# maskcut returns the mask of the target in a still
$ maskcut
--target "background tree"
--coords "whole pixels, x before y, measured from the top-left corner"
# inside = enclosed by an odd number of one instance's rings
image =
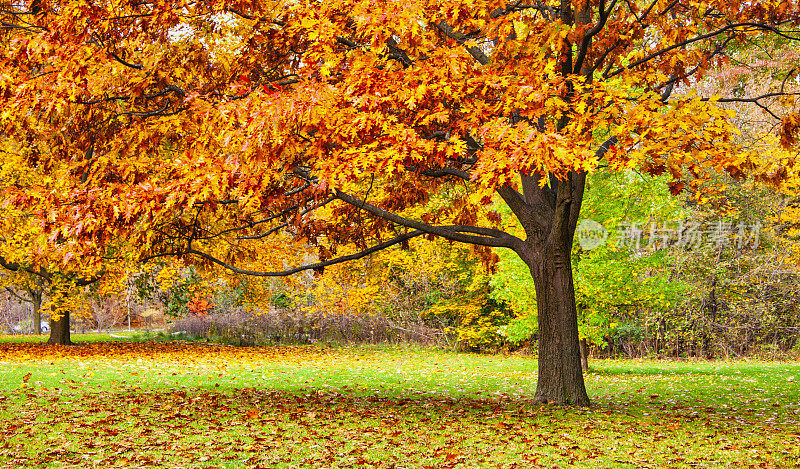
[[[667,310],[676,304],[684,286],[671,278],[671,250],[675,241],[675,233],[684,222],[687,214],[678,198],[670,197],[664,176],[652,177],[632,170],[614,173],[600,170],[590,176],[581,216],[600,224],[609,233],[606,242],[592,249],[584,249],[580,242],[574,245],[573,269],[576,276],[576,298],[579,308],[579,323],[582,351],[582,364],[585,372],[588,368],[588,344],[605,347],[607,338],[615,333],[618,327],[636,317],[638,311],[645,309]]]
[[[688,191],[698,197],[715,171],[742,177],[752,171],[777,182],[785,173],[758,172],[756,154],[739,152],[729,112],[719,107],[719,97],[674,93],[726,61],[726,48],[755,36],[776,35],[795,41],[787,29],[798,24],[798,6],[795,2],[651,1],[436,2],[344,1],[303,4],[251,0],[184,4],[125,2],[38,2],[35,13],[14,5],[3,7],[5,34],[0,63],[2,70],[0,130],[19,142],[17,165],[37,169],[50,178],[24,189],[6,186],[3,203],[26,208],[46,236],[37,241],[63,247],[61,262],[75,265],[72,272],[101,272],[104,257],[179,255],[248,275],[281,276],[351,260],[421,236],[513,250],[526,264],[535,283],[539,337],[538,401],[587,405],[579,357],[577,315],[571,266],[571,248],[588,174],[602,163],[614,171],[638,166],[644,173],[669,174],[672,192]],[[315,247],[320,261],[290,269],[279,258],[287,246],[249,248],[278,233]],[[501,230],[502,218],[492,213],[492,193],[502,198],[524,229],[524,238]],[[448,186],[448,206],[422,213],[413,211]],[[800,117],[792,113],[782,121],[783,142],[790,145],[800,125]],[[724,102],[761,103],[770,96],[725,97]],[[359,252],[337,257],[339,247],[355,245]]]
[[[40,163],[36,158],[29,160],[23,143],[3,133],[0,128],[0,188],[4,196],[2,204],[3,212],[0,218],[0,266],[7,271],[15,283],[28,291],[34,306],[33,311],[34,330],[40,331],[40,319],[43,305],[50,313],[50,335],[47,343],[70,345],[70,308],[81,302],[76,289],[96,282],[104,271],[102,265],[104,259],[96,254],[80,258],[74,248],[79,241],[52,232],[48,226],[49,211],[48,204],[36,205],[17,204],[5,197],[12,193],[25,193],[42,202],[57,194],[69,191],[69,180],[64,178],[62,173]],[[118,270],[121,266],[120,261],[115,261]],[[48,298],[48,302],[42,303],[44,297]]]
[[[27,303],[31,305],[31,320],[32,330],[34,334],[41,334],[42,330],[41,315],[41,309],[44,297],[46,286],[44,280],[40,277],[23,272],[13,271],[8,271],[4,275],[0,275],[0,285],[4,285],[6,291],[14,298],[23,303]]]
[[[660,335],[667,340],[655,348],[676,355],[694,355],[707,357],[757,353],[761,347],[768,347],[775,352],[790,350],[796,336],[794,332],[800,318],[792,304],[796,295],[797,265],[791,254],[797,244],[791,233],[792,201],[797,195],[797,177],[784,177],[777,190],[756,186],[750,181],[740,181],[720,174],[706,183],[725,187],[723,191],[703,204],[689,208],[693,220],[705,223],[707,229],[727,225],[734,228],[747,227],[754,238],[746,247],[738,242],[710,245],[680,255],[675,274],[691,284],[690,294],[674,314],[666,314],[656,321],[682,325],[671,330],[678,334],[661,330]],[[737,142],[761,160],[760,166],[764,179],[796,172],[797,147],[781,148],[780,135],[786,129],[777,116],[791,116],[798,111],[796,100],[789,99],[783,94],[800,91],[796,69],[798,51],[796,45],[779,36],[763,37],[755,36],[741,42],[729,51],[730,61],[728,66],[713,71],[693,86],[701,93],[727,93],[734,97],[765,96],[762,106],[749,106],[736,100],[723,103],[723,107],[736,113],[733,122],[739,131]]]

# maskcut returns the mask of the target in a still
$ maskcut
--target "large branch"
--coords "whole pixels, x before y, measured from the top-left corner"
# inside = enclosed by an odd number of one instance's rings
[[[606,152],[610,150],[610,148],[618,142],[618,138],[615,136],[611,136],[602,143],[598,148],[595,153],[597,159],[603,158]]]
[[[375,216],[392,222],[396,224],[445,238],[449,240],[471,244],[495,247],[504,247],[514,249],[521,246],[522,240],[503,231],[495,229],[461,225],[438,226],[407,218],[382,209],[341,191],[335,190],[334,197],[365,211]],[[463,233],[473,233],[472,235]]]
[[[436,29],[437,29],[448,37],[465,46],[468,39],[465,35],[454,30],[455,29],[443,20],[435,24]],[[482,65],[486,65],[490,62],[488,56],[477,46],[467,46],[466,48],[472,57]]]
[[[615,136],[611,136],[604,141],[598,148],[595,153],[595,156],[598,160],[603,158],[606,152],[608,152],[612,146],[618,143],[618,138]],[[674,86],[676,82],[675,77],[673,76],[665,83],[665,87],[660,96],[660,101],[663,103],[667,103],[669,98],[674,90]]]
[[[51,274],[43,269],[36,270],[34,269],[23,267],[18,263],[9,261],[0,255],[0,265],[7,270],[17,272],[21,271],[36,275],[43,278],[48,281],[52,280],[51,279]]]
[[[27,299],[23,297],[14,291],[10,287],[6,286],[5,288],[9,294],[10,294],[15,297],[18,301],[28,303],[33,303],[32,299]]]
[[[137,64],[131,63],[125,60],[109,47],[104,44],[101,38],[100,38],[95,34],[93,32],[92,39],[88,42],[94,45],[101,49],[105,49],[105,52],[121,64],[127,67],[137,70],[144,70],[145,67],[141,64]]]
[[[756,23],[733,23],[708,33],[696,36],[674,44],[654,52],[649,55],[626,66],[619,68],[613,72],[604,74],[604,78],[608,79],[620,74],[627,70],[632,69],[669,52],[676,49],[682,48],[693,43],[718,36],[728,31],[748,27],[758,30],[763,30],[775,33],[780,33],[777,29],[768,25]]]
[[[776,114],[766,105],[761,103],[760,101],[772,98],[787,96],[800,96],[800,92],[785,92],[782,85],[781,90],[782,91],[763,94],[759,96],[747,98],[721,98],[716,101],[720,103],[749,103],[754,104],[777,120],[781,118]],[[704,98],[700,101],[709,101],[713,98]],[[789,76],[785,77],[788,79]]]
[[[41,278],[48,282],[52,281],[53,274],[42,268],[36,269],[21,266],[19,263],[9,261],[0,255],[0,266],[8,270],[17,272],[20,271],[26,272]],[[98,275],[88,278],[82,277],[71,279],[72,283],[77,286],[85,286],[90,285],[98,281],[106,272],[102,271]]]
[[[0,28],[8,30],[15,29],[21,29],[32,33],[36,33],[41,32],[36,30],[31,27],[28,27],[4,21],[0,21]],[[39,29],[44,30],[44,27]]]
[[[607,10],[605,8],[605,0],[600,0],[599,9],[599,21],[588,31],[584,35],[579,46],[578,55],[575,60],[575,63],[573,67],[574,70],[581,70],[583,67],[583,63],[588,52],[592,37],[598,34],[604,27],[615,5],[617,0],[612,0]]]
[[[251,235],[244,235],[236,238],[242,240],[251,239],[261,239],[267,237],[276,232],[284,228],[288,227],[288,223],[285,222],[273,227],[265,232],[257,234]],[[329,197],[319,203],[312,206],[300,212],[300,216],[305,215],[316,209],[324,206],[336,199],[333,197]]]
[[[358,259],[421,235],[425,234],[423,231],[415,230],[369,248],[354,254],[339,257],[325,261],[304,265],[281,271],[255,271],[246,269],[242,269],[221,260],[207,253],[192,248],[181,252],[175,252],[163,255],[174,255],[187,254],[196,255],[235,273],[243,275],[262,277],[282,277],[292,275],[307,270],[319,270],[329,266]],[[157,255],[148,258],[160,257]]]
[[[408,68],[414,64],[414,60],[410,58],[405,50],[401,48],[396,40],[390,37],[386,42],[389,53],[381,56],[396,61],[401,64],[403,68]],[[336,42],[338,43],[347,46],[349,51],[360,48],[365,48],[365,50],[372,50],[369,46],[359,44],[352,40],[343,36],[336,36]]]
[[[500,187],[495,190],[509,207],[525,229],[528,237],[534,236],[534,233],[529,230],[532,228],[543,231],[548,227],[552,219],[553,211],[543,198],[531,196],[530,188],[526,186],[525,178],[531,177],[523,175],[523,195],[509,186]]]
[[[450,176],[454,176],[464,180],[469,181],[470,177],[468,172],[463,170],[447,167],[437,169],[432,169],[420,171],[420,175],[421,174],[427,177],[437,178],[442,177]],[[408,168],[411,169],[413,172],[413,168]]]
[[[308,203],[314,199],[310,198],[301,203],[296,204],[277,213],[269,215],[265,218],[259,220],[246,222],[242,225],[227,228],[217,232],[213,232],[209,229],[199,227],[195,227],[196,230],[204,232],[204,235],[195,237],[196,240],[210,240],[218,238],[230,233],[251,229],[263,224],[268,223],[287,216],[293,213],[300,213],[301,216],[306,214],[327,204],[336,199],[333,197],[329,197],[298,212],[304,203]],[[240,235],[235,239],[260,239],[268,236],[279,230],[289,226],[284,222],[271,228],[264,232],[248,235]],[[218,201],[216,203],[229,204],[239,204],[239,199],[230,199],[232,200]],[[283,195],[295,195],[288,192]]]

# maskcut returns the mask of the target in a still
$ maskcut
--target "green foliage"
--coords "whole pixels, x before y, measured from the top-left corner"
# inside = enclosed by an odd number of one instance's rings
[[[185,334],[175,334],[163,331],[137,331],[125,339],[134,342],[162,342],[175,341],[196,340],[196,338]]]
[[[635,343],[644,339],[645,335],[645,329],[638,321],[633,320],[616,325],[611,332],[610,339],[616,343],[631,342]]]
[[[507,324],[498,328],[497,333],[506,339],[511,345],[518,346],[530,340],[538,331],[538,326],[536,314],[524,314],[511,319]]]
[[[158,277],[157,279],[158,267],[156,266],[149,266],[142,269],[138,272],[132,275],[134,288],[138,297],[143,300],[147,300],[154,299],[158,294],[159,290]]]
[[[681,200],[671,195],[667,189],[669,178],[665,175],[655,177],[641,174],[632,170],[621,172],[605,171],[601,170],[589,175],[581,211],[581,217],[591,219],[612,230],[622,222],[631,222],[644,223],[652,221],[672,221],[683,217],[686,213]],[[616,242],[612,238],[609,242]]]
[[[171,282],[165,285],[162,283],[161,289],[158,293],[165,306],[167,315],[173,317],[181,317],[187,314],[189,311],[188,305],[198,291],[203,288],[203,280],[193,267],[188,267],[173,278]]]
[[[573,252],[573,272],[581,338],[585,338],[597,345],[604,346],[606,338],[621,320],[634,316],[639,309],[654,309],[663,310],[674,306],[684,292],[685,285],[670,278],[671,259],[667,251],[647,250],[633,250],[625,246],[617,236],[615,228],[623,222],[644,225],[651,222],[662,222],[680,219],[684,213],[680,203],[665,190],[664,178],[654,178],[631,171],[619,173],[600,171],[589,177],[581,217],[597,221],[612,234],[604,245],[588,251],[581,249],[577,240]],[[499,260],[496,273],[491,276],[489,298],[507,303],[515,315],[499,331],[509,342],[517,344],[537,334],[535,289],[528,267],[512,252],[503,250],[498,252]],[[509,214],[509,208],[502,206],[499,211]]]
[[[529,269],[523,261],[513,252],[509,250],[499,250],[498,254],[499,260],[495,273],[490,278],[491,291],[488,296],[496,301],[507,303],[518,316],[536,315],[536,300],[535,289]]]
[[[673,280],[685,285],[681,301],[671,308],[637,310],[636,318],[647,331],[641,343],[627,342],[628,348],[641,355],[717,357],[756,356],[787,356],[800,338],[800,314],[796,305],[800,300],[797,266],[789,257],[794,240],[781,238],[785,227],[775,224],[775,216],[785,205],[784,196],[743,183],[721,178],[717,183],[725,186],[724,206],[687,204],[688,218],[701,225],[712,226],[720,221],[733,225],[761,225],[756,249],[751,246],[739,246],[734,243],[716,246],[709,243],[687,249],[673,249],[669,254],[671,261],[670,275]]]
[[[185,315],[188,311],[187,305],[190,299],[188,286],[192,284],[189,282],[181,282],[173,286],[167,295],[168,300],[166,304],[166,314],[173,317],[180,317]]]
[[[668,250],[658,250],[666,246],[648,246],[649,240],[645,239],[638,245],[625,237],[625,228],[635,227],[644,231],[650,226],[658,226],[683,219],[685,212],[679,201],[666,191],[665,176],[653,178],[630,171],[617,173],[600,171],[589,177],[581,215],[602,225],[610,234],[604,245],[588,250],[582,249],[576,239],[573,251],[573,270],[580,335],[591,343],[604,347],[606,338],[616,330],[618,323],[635,317],[639,310],[665,310],[675,306],[686,287],[671,278],[671,258]]]
[[[604,347],[606,338],[617,326],[617,322],[636,317],[641,310],[652,310],[665,311],[677,304],[685,290],[685,284],[670,279],[670,271],[667,262],[668,255],[664,250],[636,255],[627,250],[606,246],[582,254],[579,261],[573,263],[574,268],[576,303],[579,310],[579,325],[580,335],[591,343]]]
[[[279,292],[274,294],[270,299],[271,304],[278,308],[286,308],[290,307],[294,304],[294,300],[287,293],[283,292]]]

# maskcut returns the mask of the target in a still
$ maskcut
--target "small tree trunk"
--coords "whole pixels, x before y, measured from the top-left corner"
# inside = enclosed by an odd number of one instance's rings
[[[33,318],[33,323],[34,333],[38,335],[41,334],[41,314],[42,292],[34,290],[28,290],[32,300]]]
[[[586,338],[580,340],[580,344],[581,366],[583,373],[589,372],[588,359],[588,344]]]
[[[47,343],[50,344],[69,345],[73,345],[70,339],[70,317],[69,312],[65,312],[56,320],[50,320],[50,336]]]

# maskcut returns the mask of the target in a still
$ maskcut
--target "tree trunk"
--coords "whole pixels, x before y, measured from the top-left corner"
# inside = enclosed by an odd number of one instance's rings
[[[538,379],[535,400],[539,402],[588,406],[589,402],[582,374],[575,298],[569,251],[563,247],[554,249],[552,243],[544,252],[527,262],[534,280],[537,302],[539,333],[538,356]]]
[[[501,187],[496,190],[515,214],[525,230],[527,238],[512,248],[528,266],[534,281],[538,314],[538,378],[535,400],[539,402],[586,406],[590,403],[585,387],[582,373],[578,329],[578,318],[575,300],[571,261],[571,252],[585,187],[586,173],[570,172],[562,179],[539,173],[522,175],[522,195],[510,187]]]
[[[588,344],[586,338],[580,340],[580,348],[581,362],[581,366],[583,373],[589,372],[588,359]]]
[[[50,344],[69,345],[73,345],[70,339],[70,317],[69,312],[64,312],[55,322],[52,318],[50,321],[50,336],[47,343]]]
[[[41,334],[41,314],[42,292],[35,290],[29,290],[32,302],[32,310],[33,308],[32,317],[34,333],[38,335]]]
[[[32,305],[32,319],[33,333],[37,335],[41,334],[41,306],[44,292],[44,288],[41,282],[37,281],[38,288],[33,286],[29,286],[24,288],[30,298],[30,300],[25,299],[12,292],[13,295],[25,302],[30,302]]]

